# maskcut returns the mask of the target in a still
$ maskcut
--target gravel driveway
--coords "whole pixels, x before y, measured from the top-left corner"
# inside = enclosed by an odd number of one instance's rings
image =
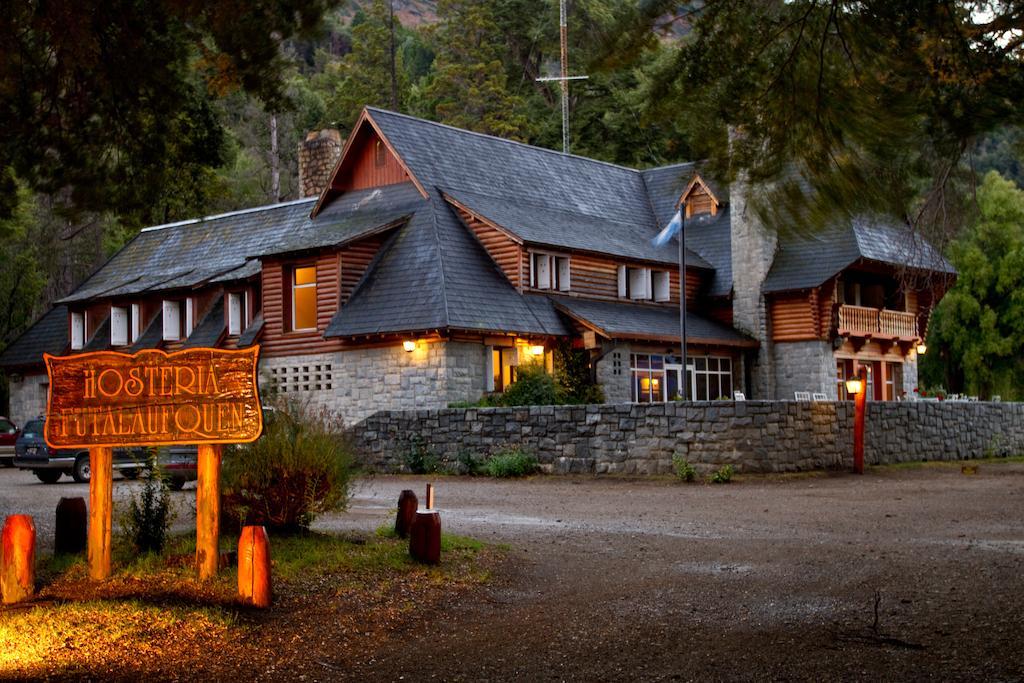
[[[331,675],[356,680],[623,680],[696,679],[1024,680],[1024,464],[985,464],[972,477],[951,466],[874,470],[862,477],[843,475],[745,479],[725,486],[680,485],[670,481],[545,477],[523,481],[441,478],[435,481],[444,530],[510,546],[490,585],[413,619],[351,670]],[[391,522],[399,491],[411,487],[422,497],[425,477],[381,477],[359,480],[349,512],[319,519],[321,530],[372,529]],[[87,487],[70,483],[45,486],[23,473],[0,469],[0,514],[36,512],[42,548],[52,541],[52,511],[60,495],[87,495]],[[191,487],[174,498],[185,510],[195,498]],[[115,483],[115,496],[137,484]]]

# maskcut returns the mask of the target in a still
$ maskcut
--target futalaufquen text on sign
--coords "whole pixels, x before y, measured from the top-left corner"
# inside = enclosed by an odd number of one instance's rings
[[[145,350],[133,355],[107,351],[61,357],[44,354],[50,380],[45,437],[47,443],[53,448],[77,448],[97,446],[147,446],[210,443],[242,443],[257,440],[262,430],[262,413],[259,401],[257,378],[258,346],[241,350],[198,348],[166,353],[160,350]]]

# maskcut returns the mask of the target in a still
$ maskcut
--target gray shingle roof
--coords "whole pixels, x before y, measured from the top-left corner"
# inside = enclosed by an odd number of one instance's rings
[[[503,331],[527,334],[562,335],[569,332],[548,303],[522,296],[512,287],[438,194],[429,202],[422,202],[420,208],[386,245],[351,299],[333,318],[324,335],[330,337],[409,332],[448,328],[470,330]]]
[[[110,348],[111,334],[111,325],[110,318],[108,315],[95,331],[92,337],[88,340],[83,349],[85,351],[98,351]]]
[[[830,278],[861,259],[902,267],[926,269],[954,274],[954,269],[935,248],[911,232],[909,228],[879,218],[859,217],[853,219],[849,225],[836,225],[817,232],[791,231],[780,235],[779,246],[772,266],[764,283],[764,292],[776,292],[817,287]]]
[[[729,206],[725,204],[715,216],[705,215],[690,218],[686,222],[686,245],[688,250],[696,253],[715,270],[708,292],[709,296],[726,296],[732,291],[731,250],[731,232]],[[666,225],[676,213],[676,203],[695,172],[697,164],[691,162],[645,170],[642,174],[658,224]],[[724,205],[727,200],[727,194],[717,185],[710,188]],[[711,181],[701,175],[710,186]]]
[[[677,309],[657,306],[589,300],[567,297],[552,297],[557,308],[573,318],[594,328],[611,339],[660,339],[675,341],[679,339],[679,313]],[[686,319],[688,344],[715,344],[750,347],[757,347],[757,342],[734,329],[687,311]]]
[[[0,354],[0,367],[12,368],[42,364],[42,353],[57,355],[64,353],[69,343],[68,306],[58,305],[52,308],[19,336]]]
[[[148,349],[157,348],[161,343],[163,334],[162,317],[162,311],[158,313],[132,346],[130,351],[135,352],[144,349]]]
[[[225,329],[224,312],[224,296],[219,296],[208,311],[183,344],[183,348],[198,347],[212,347],[216,345]]]
[[[264,320],[261,311],[255,317],[248,327],[243,331],[238,340],[238,348],[250,346],[255,342],[263,328],[264,324]]]

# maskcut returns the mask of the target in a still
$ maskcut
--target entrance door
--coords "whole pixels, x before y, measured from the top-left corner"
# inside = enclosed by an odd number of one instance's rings
[[[666,376],[666,386],[667,390],[666,395],[667,400],[674,400],[682,395],[682,364],[665,364]],[[688,365],[687,379],[689,384],[688,400],[695,400],[696,386],[694,374],[694,365]]]

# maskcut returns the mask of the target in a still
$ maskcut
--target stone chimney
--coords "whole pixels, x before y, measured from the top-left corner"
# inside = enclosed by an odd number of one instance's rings
[[[298,155],[299,175],[299,189],[302,197],[316,196],[320,194],[328,182],[331,174],[341,154],[343,142],[340,132],[335,129],[325,129],[310,132],[299,145]]]

